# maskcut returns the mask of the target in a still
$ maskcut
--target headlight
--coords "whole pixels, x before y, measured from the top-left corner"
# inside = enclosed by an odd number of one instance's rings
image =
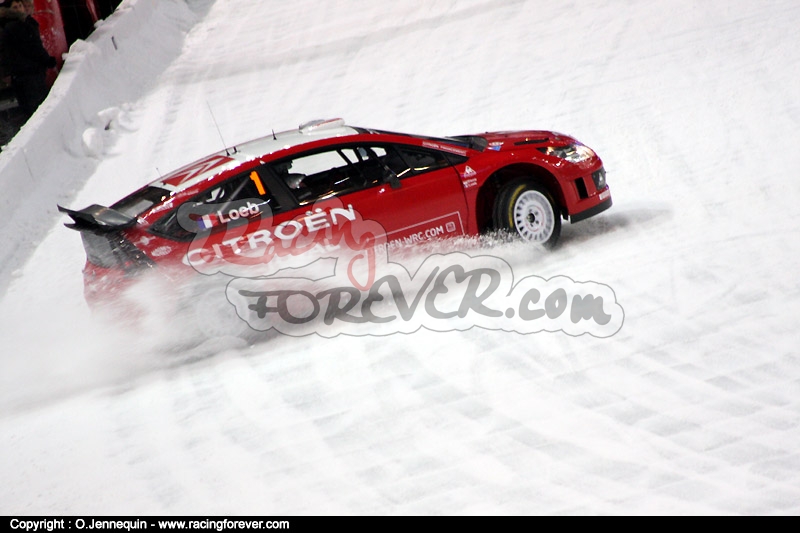
[[[552,155],[572,163],[578,163],[593,158],[595,155],[594,151],[588,147],[584,145],[576,143],[563,147],[546,147],[538,148],[538,150],[547,155]]]

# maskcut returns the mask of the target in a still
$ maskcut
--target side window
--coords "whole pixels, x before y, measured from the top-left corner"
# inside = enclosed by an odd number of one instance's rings
[[[189,240],[198,232],[228,225],[245,223],[250,220],[279,212],[281,208],[276,197],[268,190],[264,179],[265,171],[262,167],[235,176],[202,192],[163,217],[153,225],[152,231],[179,240]]]
[[[358,144],[333,148],[324,151],[281,160],[271,164],[271,168],[278,178],[284,182],[291,191],[300,206],[335,196],[338,196],[387,182],[392,174],[402,178],[450,166],[447,157],[440,152],[411,146]]]
[[[392,171],[397,177],[401,179],[408,176],[413,175],[412,169],[405,160],[398,152],[395,148],[390,147],[386,150],[386,154],[383,160],[384,165]]]
[[[445,155],[437,151],[424,149],[405,145],[397,145],[396,147],[399,153],[406,165],[414,174],[418,174],[443,168],[448,167],[449,163]]]
[[[285,182],[301,205],[343,194],[363,188],[366,184],[366,180],[358,165],[361,157],[356,147],[342,147],[335,149],[280,161],[273,164],[272,168],[279,178]]]
[[[365,187],[369,187],[386,182],[390,170],[396,173],[400,168],[396,169],[388,166],[389,160],[388,156],[389,152],[386,147],[378,146],[369,146],[365,145],[356,147],[355,152],[358,158],[357,166],[365,179]]]

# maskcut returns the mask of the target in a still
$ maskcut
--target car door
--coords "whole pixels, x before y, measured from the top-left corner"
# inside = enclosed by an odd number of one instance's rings
[[[300,210],[320,209],[325,213],[329,208],[325,206],[334,198],[346,208],[358,212],[362,219],[378,222],[385,230],[388,240],[392,245],[407,244],[464,234],[466,226],[466,204],[461,181],[448,156],[439,151],[408,145],[372,143],[351,143],[338,145],[280,160],[270,165],[274,174],[292,193]]]
[[[409,244],[430,240],[464,235],[466,227],[466,203],[461,180],[446,155],[438,151],[409,145],[364,145],[357,147],[356,153],[360,158],[357,165],[366,178],[366,187],[345,196],[347,202],[351,202],[365,218],[377,221],[384,227],[390,246]]]

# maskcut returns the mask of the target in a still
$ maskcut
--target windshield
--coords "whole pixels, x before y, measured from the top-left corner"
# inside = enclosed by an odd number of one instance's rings
[[[466,135],[465,136],[437,137],[418,135],[414,135],[383,130],[355,128],[364,132],[385,134],[422,139],[440,143],[450,144],[467,148],[478,151],[484,151],[488,145],[488,141],[482,137]]]
[[[452,137],[452,139],[460,140],[466,143],[468,147],[474,150],[483,152],[488,146],[488,141],[484,138],[479,136],[473,135],[466,135],[464,136],[460,136]]]

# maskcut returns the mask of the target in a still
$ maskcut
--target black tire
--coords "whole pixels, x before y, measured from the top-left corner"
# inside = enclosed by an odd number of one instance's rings
[[[561,221],[560,212],[550,193],[543,187],[527,180],[517,180],[503,186],[496,199],[493,214],[494,225],[497,230],[506,232],[527,242],[540,245],[548,249],[554,248],[560,236],[561,228]]]

